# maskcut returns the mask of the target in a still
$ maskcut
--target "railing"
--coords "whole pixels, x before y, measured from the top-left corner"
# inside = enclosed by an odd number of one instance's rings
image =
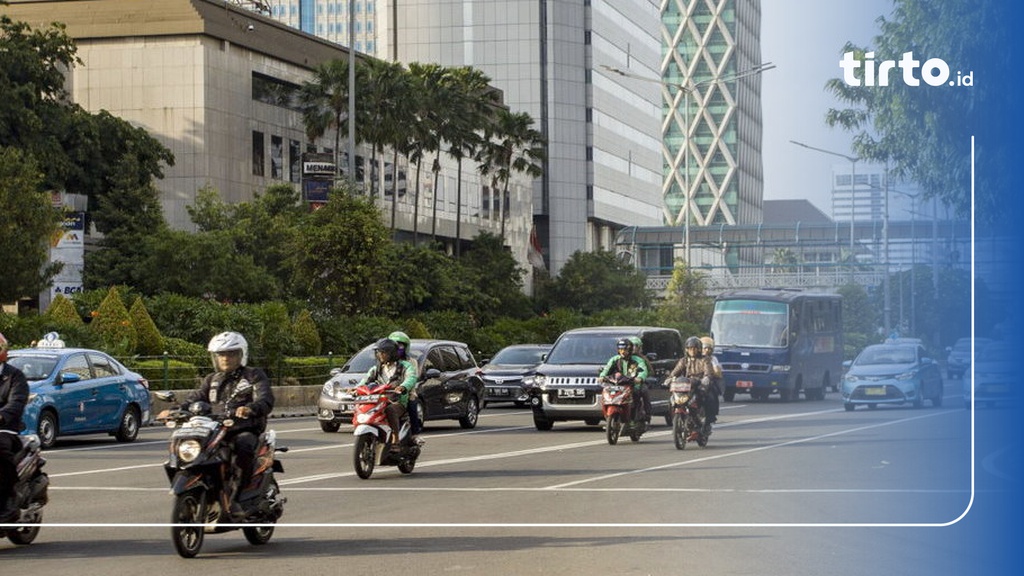
[[[734,289],[778,287],[812,289],[833,291],[838,287],[852,282],[867,287],[880,286],[884,280],[884,272],[871,270],[843,270],[839,269],[777,272],[764,268],[740,270],[734,273],[724,269],[705,272],[705,283],[709,292],[713,295],[723,291]],[[672,275],[648,275],[646,283],[646,288],[659,296],[664,296]]]

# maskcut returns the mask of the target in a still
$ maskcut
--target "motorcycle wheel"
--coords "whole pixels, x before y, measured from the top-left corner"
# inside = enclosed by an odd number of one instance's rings
[[[629,437],[631,441],[635,443],[639,441],[642,435],[645,431],[645,424],[641,421],[635,420],[632,424],[629,431]]]
[[[6,529],[7,538],[14,544],[19,545],[27,545],[32,543],[36,538],[40,530],[40,526],[28,526],[20,528],[14,528]],[[38,511],[37,513],[24,517],[23,521],[27,523],[38,524],[42,522],[42,514]]]
[[[399,471],[404,474],[409,474],[413,472],[416,462],[416,458],[404,458],[399,462],[398,467]]]
[[[608,415],[606,422],[606,434],[608,445],[616,445],[621,431],[622,423],[618,414]]]
[[[181,557],[186,558],[196,557],[202,546],[204,537],[205,493],[193,491],[176,496],[174,503],[170,522],[175,525],[171,527],[172,540],[176,550]],[[183,526],[179,524],[193,524],[193,526]]]
[[[262,545],[267,543],[271,538],[274,532],[274,528],[272,525],[267,527],[247,527],[243,528],[243,534],[248,542],[253,545]]]
[[[686,435],[687,435],[683,416],[679,414],[675,414],[672,422],[673,430],[673,437],[676,449],[681,450],[685,449],[686,443]]]
[[[356,440],[354,449],[353,460],[355,471],[358,477],[362,479],[369,479],[374,471],[377,439],[371,435],[367,434],[361,434]]]

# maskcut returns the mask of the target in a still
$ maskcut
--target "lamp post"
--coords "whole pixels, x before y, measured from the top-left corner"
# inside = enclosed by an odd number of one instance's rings
[[[684,83],[676,83],[634,74],[611,66],[602,65],[606,70],[622,76],[659,84],[663,86],[674,87],[682,92],[684,100],[684,134],[685,138],[684,171],[685,202],[684,219],[684,249],[687,266],[690,266],[690,234],[689,230],[692,211],[692,203],[694,199],[691,188],[689,164],[690,152],[690,113],[689,109],[690,95],[698,88],[722,82],[727,82],[741,79],[760,74],[777,66],[769,62],[764,62],[741,71],[712,77],[695,83],[688,77]]]

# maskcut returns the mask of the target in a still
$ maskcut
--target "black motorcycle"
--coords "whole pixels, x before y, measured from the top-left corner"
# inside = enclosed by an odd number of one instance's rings
[[[41,470],[46,461],[41,455],[41,443],[38,436],[34,435],[21,436],[23,446],[15,456],[17,475],[14,494],[15,503],[20,515],[7,525],[0,526],[0,538],[5,537],[16,545],[27,545],[33,542],[39,533],[42,517],[42,509],[48,500],[48,475]]]
[[[211,407],[207,402],[194,402],[186,409],[169,410],[163,418],[174,431],[170,440],[170,455],[165,467],[174,499],[171,518],[173,543],[180,556],[190,559],[199,553],[206,533],[220,533],[241,528],[247,541],[254,545],[262,545],[269,541],[274,531],[274,524],[282,514],[286,500],[281,494],[273,472],[283,473],[283,466],[275,457],[275,452],[286,452],[287,448],[276,448],[276,433],[270,429],[259,436],[251,481],[240,488],[237,500],[246,512],[244,518],[233,517],[230,511],[230,488],[234,471],[230,444],[223,441],[234,422],[228,415],[213,415]],[[160,399],[174,403],[174,393],[157,393]]]

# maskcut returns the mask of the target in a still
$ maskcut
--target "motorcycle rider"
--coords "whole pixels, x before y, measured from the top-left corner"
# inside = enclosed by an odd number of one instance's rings
[[[610,374],[618,373],[633,379],[633,391],[635,395],[642,397],[643,384],[648,376],[648,364],[642,357],[635,355],[633,343],[627,338],[622,338],[617,341],[616,345],[617,353],[608,360],[605,366],[599,374],[598,382],[607,382]],[[644,413],[639,415],[639,419],[648,419],[649,415],[643,402],[638,403]]]
[[[652,366],[650,361],[643,351],[643,343],[641,338],[637,336],[632,336],[628,338],[633,345],[633,353],[644,361],[648,374],[652,374]],[[646,385],[640,387],[639,391],[647,421],[650,421],[652,413],[652,407],[648,388]]]
[[[9,344],[6,338],[0,332],[0,523],[11,522],[18,518],[19,512],[13,498],[17,475],[15,457],[22,446],[19,435],[23,426],[22,419],[29,395],[29,385],[23,372],[7,362]]]
[[[190,404],[198,401],[209,402],[213,408],[213,412],[229,414],[237,420],[228,430],[224,440],[231,443],[234,455],[234,463],[238,478],[230,490],[230,513],[234,519],[243,519],[247,514],[238,498],[252,476],[259,435],[265,430],[267,419],[274,406],[274,399],[269,378],[262,369],[247,366],[248,356],[248,343],[240,333],[228,331],[215,335],[210,341],[207,348],[210,353],[215,372],[206,376],[199,387],[189,394],[181,408],[186,410]]]
[[[723,376],[721,365],[714,355],[714,340],[709,336],[705,336],[700,338],[702,345],[702,356],[710,359],[712,366],[711,380],[708,394],[706,400],[705,410],[708,424],[712,424],[716,422],[720,407],[719,400],[719,396],[722,392],[722,388],[721,384]]]
[[[684,341],[685,356],[676,363],[669,375],[669,379],[680,377],[690,378],[693,383],[698,385],[701,393],[705,408],[705,417],[708,413],[708,398],[711,394],[710,390],[714,369],[711,358],[703,355],[703,344],[697,336],[690,336]],[[706,424],[710,423],[709,417]]]
[[[406,414],[409,396],[415,385],[417,376],[415,366],[408,360],[401,360],[398,355],[399,346],[395,341],[388,338],[378,340],[375,347],[376,365],[370,368],[366,375],[359,383],[360,387],[371,382],[375,384],[386,384],[398,393],[398,399],[388,404],[385,411],[391,431],[390,449],[396,452],[400,451],[398,432],[400,428],[401,418]]]
[[[408,396],[407,409],[410,421],[412,440],[418,443],[422,442],[418,435],[422,432],[423,424],[419,417],[418,407],[418,396],[414,382]],[[405,332],[401,331],[395,331],[388,335],[388,339],[394,341],[398,347],[397,356],[399,360],[408,362],[412,367],[412,374],[418,374],[418,367],[416,361],[409,357],[409,350],[411,346],[411,340]]]

